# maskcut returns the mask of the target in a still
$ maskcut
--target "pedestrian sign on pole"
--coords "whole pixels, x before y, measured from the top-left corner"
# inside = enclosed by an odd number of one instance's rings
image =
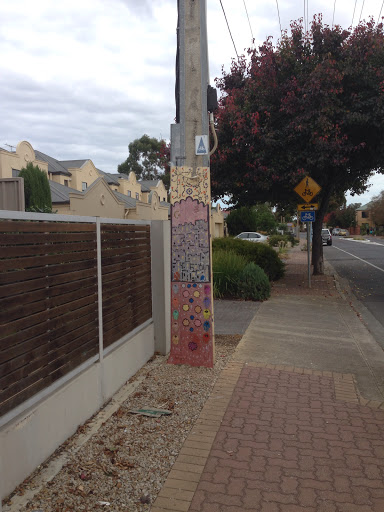
[[[314,222],[315,220],[315,211],[301,211],[300,214],[300,218],[301,222]]]
[[[321,188],[313,179],[307,176],[293,189],[306,203],[312,202],[314,197],[320,192]]]
[[[209,144],[208,139],[208,135],[200,135],[195,137],[195,154],[198,155],[207,155],[208,153]]]

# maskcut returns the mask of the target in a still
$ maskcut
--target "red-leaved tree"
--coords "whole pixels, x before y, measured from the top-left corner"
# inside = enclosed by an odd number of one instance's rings
[[[323,274],[323,258],[321,238],[322,223],[331,197],[350,191],[356,194],[366,191],[368,179],[374,171],[384,173],[384,48],[383,25],[371,21],[362,23],[351,32],[336,26],[331,28],[323,24],[319,15],[314,19],[309,33],[304,32],[301,22],[292,23],[290,35],[285,34],[275,47],[269,38],[258,50],[248,50],[249,58],[244,57],[233,63],[230,71],[217,80],[222,93],[217,119],[219,146],[211,161],[212,192],[215,198],[229,195],[236,206],[249,205],[261,200],[277,205],[292,202],[302,202],[292,189],[308,174],[323,188],[315,200],[321,202],[314,227],[312,260],[315,274]]]

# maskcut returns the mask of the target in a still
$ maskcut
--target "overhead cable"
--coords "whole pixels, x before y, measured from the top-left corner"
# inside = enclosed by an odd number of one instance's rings
[[[352,21],[351,26],[353,26],[353,24],[355,13],[357,2],[357,0],[355,0],[355,3],[353,13]]]
[[[239,61],[239,57],[235,44],[229,25],[227,18],[222,2],[222,0],[220,0],[220,2],[223,12],[227,25],[234,47],[237,57]]]
[[[246,5],[245,0],[243,0],[244,5],[246,13],[247,16],[250,29],[252,38],[252,41],[254,41],[254,37],[250,21]]]
[[[384,0],[383,0],[380,10],[379,15],[377,20],[377,24],[378,24],[380,19],[382,10],[384,5]]]
[[[306,21],[306,0],[304,0],[304,22],[303,20],[304,26],[304,31],[306,31],[307,22]]]
[[[361,11],[359,19],[359,23],[360,23],[363,10],[364,6],[365,0],[363,0]]]
[[[279,22],[280,27],[280,31],[282,35],[282,30],[280,16],[278,1],[279,0],[276,0],[277,9]]]

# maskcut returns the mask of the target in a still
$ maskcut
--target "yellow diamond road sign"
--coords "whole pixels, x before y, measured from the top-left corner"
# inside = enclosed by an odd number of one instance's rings
[[[319,203],[307,203],[303,204],[298,204],[297,206],[297,210],[300,211],[317,211],[319,208]]]
[[[321,187],[311,178],[307,176],[293,189],[306,203],[312,202],[314,197],[318,194],[321,189]]]

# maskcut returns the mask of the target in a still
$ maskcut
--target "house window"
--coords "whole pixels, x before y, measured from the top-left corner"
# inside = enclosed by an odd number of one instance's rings
[[[136,193],[136,200],[139,200],[139,193]]]
[[[82,191],[84,192],[87,188],[87,183],[86,182],[82,182]]]
[[[131,192],[129,189],[127,192],[128,197],[131,197]]]
[[[367,212],[364,212],[363,210],[362,214],[362,218],[368,218]]]
[[[64,185],[68,187],[69,185],[69,181],[68,180],[64,180]]]

